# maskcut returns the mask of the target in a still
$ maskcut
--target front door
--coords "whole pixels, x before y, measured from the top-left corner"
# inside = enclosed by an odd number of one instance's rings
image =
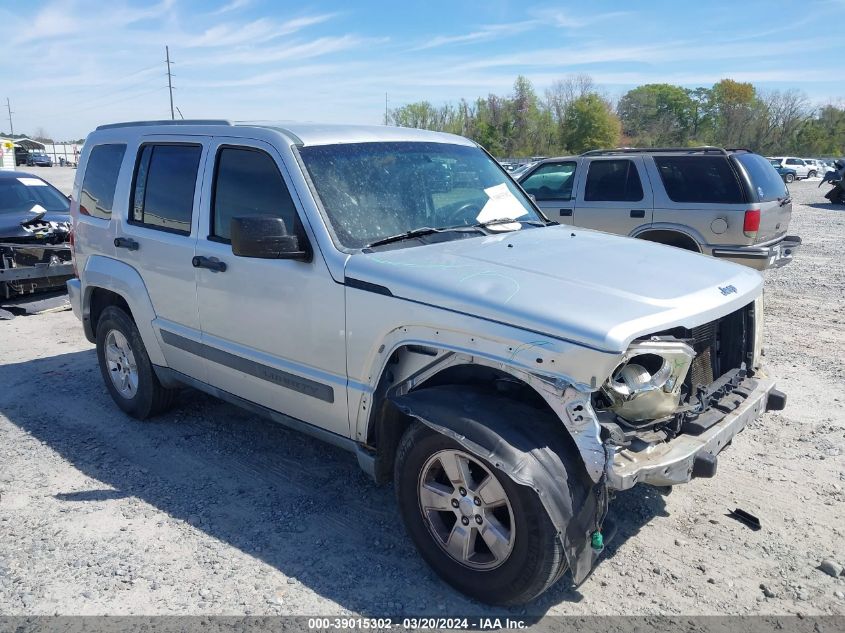
[[[197,239],[199,199],[197,183],[201,178],[201,169],[210,137],[156,135],[143,138],[137,148],[127,148],[136,153],[127,217],[122,219],[114,245],[121,259],[140,271],[156,315],[154,326],[160,337],[165,358],[170,368],[201,380],[205,380],[205,361],[190,349],[191,344],[197,344],[201,337],[196,298],[195,276],[192,260]]]
[[[311,261],[235,257],[230,244],[230,221],[234,216],[271,215],[283,218],[289,232],[314,245],[303,224],[300,202],[292,188],[281,156],[272,146],[257,140],[215,138],[207,162],[200,235],[197,245],[197,296],[210,384],[240,397],[348,438],[349,434],[346,388],[345,323],[344,286],[334,282],[316,245]]]
[[[544,163],[533,170],[525,179],[521,181],[521,185],[528,194],[533,195],[536,203],[549,219],[565,224],[573,224],[574,203],[573,198],[574,185],[576,180],[577,160],[564,160]]]
[[[651,189],[644,177],[645,171],[642,156],[625,156],[623,157],[598,157],[586,159],[582,167],[587,173],[579,179],[577,201],[575,207],[575,225],[582,227],[629,236],[638,228],[651,224],[653,213],[653,199]]]

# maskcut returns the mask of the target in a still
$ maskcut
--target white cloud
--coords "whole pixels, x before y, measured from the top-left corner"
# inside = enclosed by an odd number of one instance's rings
[[[237,11],[247,7],[251,4],[252,0],[232,0],[226,4],[221,6],[208,15],[217,16]]]
[[[480,27],[479,30],[463,34],[448,36],[438,36],[412,49],[412,51],[429,49],[448,45],[473,43],[487,41],[497,38],[509,36],[527,31],[538,26],[539,22],[534,20],[502,24],[487,25]]]
[[[280,23],[267,18],[261,18],[245,24],[219,24],[207,29],[200,35],[188,39],[182,44],[187,48],[210,47],[227,47],[251,44],[260,44],[283,36],[292,34],[306,28],[326,21],[332,18],[335,14],[322,14],[297,18]]]

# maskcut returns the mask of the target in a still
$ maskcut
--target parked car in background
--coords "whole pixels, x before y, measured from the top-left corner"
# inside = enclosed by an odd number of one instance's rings
[[[802,241],[796,236],[787,236],[792,207],[789,193],[780,177],[768,160],[749,151],[702,147],[690,148],[598,150],[575,156],[544,159],[519,176],[519,182],[551,219],[562,223],[640,238],[726,259],[759,269],[783,266],[791,261]]]
[[[52,160],[46,153],[38,152],[30,152],[27,157],[27,166],[52,167]]]
[[[424,560],[454,588],[486,603],[521,604],[539,596],[569,569],[576,586],[586,580],[605,545],[609,496],[640,483],[669,486],[716,475],[717,455],[765,411],[783,409],[786,399],[762,369],[763,278],[751,269],[642,241],[555,225],[543,218],[526,194],[476,143],[462,137],[408,128],[310,125],[280,128],[210,120],[103,125],[87,137],[73,189],[74,257],[80,277],[68,281],[70,304],[96,350],[103,381],[117,407],[140,420],[168,408],[180,386],[192,386],[348,450],[378,483],[394,482],[399,516]],[[82,365],[73,384],[90,379]]]
[[[806,165],[810,168],[809,177],[822,176],[828,170],[824,162],[818,159],[809,159],[805,158],[804,161]]]
[[[769,159],[772,165],[781,177],[785,183],[791,183],[796,180],[797,176],[796,170],[792,168],[788,168],[782,165],[779,161],[773,159]]]
[[[775,161],[784,167],[796,170],[796,179],[815,177],[817,169],[813,166],[807,164],[803,159],[795,157],[771,157],[770,160]]]
[[[26,148],[15,145],[14,149],[15,157],[15,162],[16,166],[26,165],[28,157],[28,152]]]
[[[69,199],[58,190],[39,177],[31,174],[15,171],[0,171],[0,298],[8,299],[42,290],[61,289],[73,274],[69,241],[70,228]]]

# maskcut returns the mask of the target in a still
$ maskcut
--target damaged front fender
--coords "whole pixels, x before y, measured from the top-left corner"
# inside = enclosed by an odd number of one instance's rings
[[[464,385],[445,385],[422,389],[390,399],[401,412],[420,421],[435,431],[452,438],[466,449],[501,470],[517,484],[531,488],[539,497],[562,542],[575,585],[584,581],[591,572],[595,554],[591,546],[591,534],[600,528],[607,510],[607,491],[603,478],[595,483],[586,471],[577,450],[560,421],[553,413],[501,396],[491,389],[471,388]]]

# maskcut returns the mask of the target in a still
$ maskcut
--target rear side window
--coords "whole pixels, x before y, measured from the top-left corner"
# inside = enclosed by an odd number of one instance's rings
[[[787,159],[786,162],[787,165],[796,165],[803,166],[805,162],[799,159]]]
[[[111,215],[118,176],[126,148],[126,144],[104,144],[95,146],[91,151],[87,163],[80,195],[80,213],[103,219],[110,219]]]
[[[618,160],[597,160],[590,163],[586,184],[585,195],[585,201],[627,201],[634,202],[641,201],[644,196],[639,174],[633,161],[625,159]]]
[[[654,158],[657,167],[669,198],[674,202],[687,203],[741,204],[745,201],[740,183],[727,157],[723,156],[668,156]]]
[[[735,159],[743,166],[749,177],[752,191],[758,202],[768,202],[777,200],[788,196],[787,188],[780,176],[769,161],[758,154],[744,153],[735,155]]]
[[[230,226],[233,216],[264,215],[283,218],[289,234],[295,231],[296,216],[295,207],[287,187],[273,159],[264,151],[245,148],[221,148],[218,156],[213,202],[211,237],[224,241],[230,241]]]
[[[571,198],[576,168],[576,163],[571,161],[556,163],[547,163],[542,165],[520,184],[527,193],[534,195],[537,201],[552,200],[570,200]]]
[[[130,217],[130,223],[143,225],[155,229],[189,235],[191,228],[194,193],[202,147],[198,145],[158,144],[146,144],[140,149],[136,170]]]

